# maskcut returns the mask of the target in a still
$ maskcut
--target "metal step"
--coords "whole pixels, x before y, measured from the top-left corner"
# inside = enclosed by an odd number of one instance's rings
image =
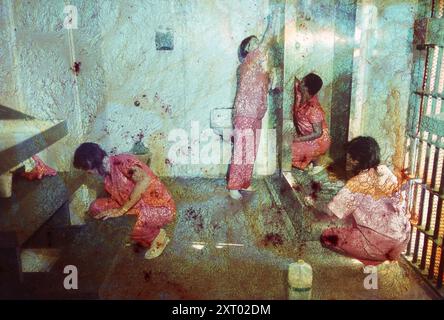
[[[67,135],[67,125],[66,121],[46,121],[30,119],[12,119],[8,120],[0,120],[0,157],[2,160],[0,163],[0,175],[14,168],[21,163],[53,144]]]
[[[5,299],[18,298],[26,298],[26,294],[29,290],[27,281],[34,278],[45,279],[50,282],[48,271],[38,275],[32,275],[23,272],[21,254],[23,248],[51,248],[63,250],[68,247],[79,231],[79,227],[70,227],[68,203],[69,197],[77,190],[84,180],[84,175],[64,173],[63,172],[53,177],[47,177],[39,181],[30,181],[18,176],[14,176],[12,197],[8,199],[0,199],[0,296]],[[40,283],[44,280],[37,280],[36,284]],[[86,295],[92,298],[94,296]]]
[[[17,237],[17,243],[20,246],[50,218],[69,198],[72,193],[79,188],[82,182],[82,176],[75,176],[65,173],[58,173],[58,175],[51,177],[46,177],[41,180],[29,181],[24,178],[16,175],[13,180],[13,194],[11,198],[4,199],[0,199],[0,232],[15,232]]]
[[[23,113],[8,107],[1,105],[0,106],[0,120],[5,120],[24,119],[35,119],[31,116],[27,115]]]

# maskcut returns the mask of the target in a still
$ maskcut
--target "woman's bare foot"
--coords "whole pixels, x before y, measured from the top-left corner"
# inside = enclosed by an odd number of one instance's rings
[[[242,197],[241,192],[240,194],[239,190],[230,190],[230,197],[235,200],[240,200]]]
[[[153,241],[150,248],[149,248],[145,254],[145,259],[152,259],[157,257],[161,255],[170,240],[166,235],[165,229],[161,229],[158,235]]]

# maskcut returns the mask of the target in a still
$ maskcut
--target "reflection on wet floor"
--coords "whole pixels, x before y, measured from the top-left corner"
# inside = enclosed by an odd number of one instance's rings
[[[294,231],[288,218],[275,208],[263,181],[257,181],[255,185],[257,192],[245,194],[243,201],[235,201],[229,197],[223,180],[215,181],[201,179],[193,181],[183,181],[180,190],[177,185],[169,187],[177,200],[178,212],[177,221],[166,230],[172,236],[172,240],[162,256],[152,261],[143,261],[128,248],[121,249],[100,291],[102,298],[124,298],[132,296],[149,299],[246,299],[250,298],[259,299],[285,299],[287,287],[285,282],[287,265],[292,262],[291,258],[278,252],[285,249],[294,250],[295,246],[291,245]],[[119,270],[130,262],[134,269],[124,276]],[[123,294],[117,287],[126,287],[128,295]],[[179,198],[177,193],[185,195]],[[140,284],[141,276],[144,281]]]
[[[168,186],[177,200],[178,212],[177,221],[166,229],[173,239],[161,257],[151,260],[144,260],[142,255],[135,254],[131,248],[123,246],[118,251],[100,291],[100,298],[127,299],[131,298],[146,299],[287,299],[287,273],[289,264],[302,258],[313,266],[313,299],[374,299],[395,298],[391,292],[381,287],[377,290],[368,290],[363,287],[363,280],[368,275],[363,272],[363,265],[354,260],[340,256],[321,247],[318,241],[301,242],[298,235],[284,210],[276,206],[264,180],[255,181],[255,192],[246,194],[242,201],[235,201],[228,197],[223,180],[184,180]],[[409,274],[410,289],[402,291],[402,298],[421,299],[427,297],[414,275]]]
[[[60,249],[59,259],[46,275],[54,278],[32,279],[27,290],[28,297],[57,298],[135,299],[288,299],[287,273],[289,264],[302,258],[313,267],[313,299],[429,299],[420,279],[410,271],[406,272],[401,269],[388,272],[386,268],[381,271],[378,290],[368,290],[362,285],[366,276],[361,263],[356,260],[341,256],[322,247],[316,234],[332,222],[323,220],[321,213],[311,212],[304,207],[293,205],[290,199],[279,198],[279,183],[272,178],[253,181],[254,192],[245,192],[241,202],[229,198],[224,179],[194,179],[169,179],[164,181],[175,199],[178,211],[176,220],[165,229],[171,240],[162,255],[152,260],[144,259],[145,250],[131,244],[129,238],[136,217],[126,216],[101,222],[87,217],[86,224],[72,228],[60,238],[55,234],[48,241],[49,232],[42,229],[33,242]],[[67,265],[74,265],[78,267],[79,288],[76,292],[63,290],[63,268]],[[48,286],[49,281],[61,286]],[[283,207],[284,199],[288,204]]]

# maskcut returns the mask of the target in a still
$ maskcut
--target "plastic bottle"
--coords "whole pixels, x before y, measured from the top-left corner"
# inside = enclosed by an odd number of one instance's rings
[[[302,260],[298,260],[298,261],[289,265],[288,278],[288,282],[289,286],[288,291],[288,300],[310,300],[312,295],[312,268],[309,264]]]

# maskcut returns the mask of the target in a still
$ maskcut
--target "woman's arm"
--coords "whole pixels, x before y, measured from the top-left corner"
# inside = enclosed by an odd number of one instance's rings
[[[346,218],[347,217],[355,212],[357,208],[361,206],[361,202],[365,197],[363,193],[356,189],[356,185],[359,186],[366,182],[367,178],[364,176],[358,175],[349,179],[346,183],[333,198],[327,206],[327,213],[333,214],[340,219]]]
[[[353,193],[345,186],[338,192],[326,207],[325,210],[328,215],[336,217],[340,219],[343,219],[347,217],[355,211],[358,205],[359,201],[359,195]]]
[[[279,8],[275,7],[270,15],[267,16],[267,26],[265,31],[260,41],[260,46],[265,49],[268,49],[268,45],[269,46],[272,39],[273,33],[273,28],[272,28],[274,20],[278,12]]]
[[[295,75],[294,79],[294,83],[293,87],[294,91],[294,100],[292,108],[293,122],[293,123],[296,129],[298,126],[297,120],[296,114],[297,116],[297,111],[299,108],[301,103],[302,97],[302,95],[300,91],[300,86],[301,82]]]
[[[151,180],[147,173],[140,168],[136,166],[130,169],[133,171],[132,179],[136,184],[130,196],[128,201],[123,205],[121,209],[122,215],[128,211],[141,199],[142,195],[147,189]]]
[[[133,207],[141,198],[143,194],[147,189],[151,180],[151,178],[139,167],[136,166],[131,168],[131,170],[133,173],[131,177],[134,182],[136,183],[134,188],[130,196],[128,201],[120,208],[107,210],[103,212],[96,216],[98,218],[104,218],[105,221],[109,218],[118,217],[123,215]]]
[[[279,84],[278,83],[279,76],[278,75],[278,69],[273,67],[271,70],[270,75],[269,91],[273,91],[273,90],[277,89]]]
[[[300,90],[301,81],[295,76],[294,79],[294,98],[293,109],[297,109],[300,105],[302,100],[302,94]]]
[[[322,122],[318,122],[320,123],[316,123],[312,124],[313,130],[314,131],[310,134],[303,136],[296,136],[294,139],[294,141],[298,142],[302,142],[314,140],[319,138],[322,136],[323,130],[322,126]]]

